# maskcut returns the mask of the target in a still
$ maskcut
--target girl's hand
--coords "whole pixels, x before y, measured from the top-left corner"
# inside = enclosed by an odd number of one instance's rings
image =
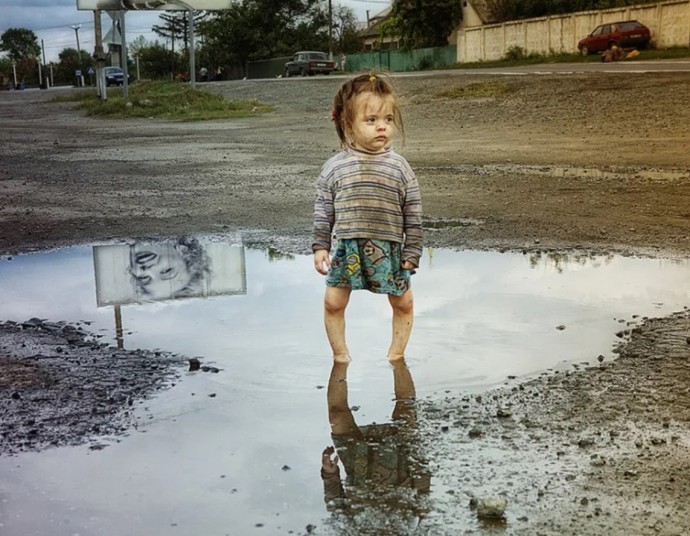
[[[409,261],[403,261],[401,265],[402,268],[406,270],[412,270],[416,268],[414,264]]]
[[[327,275],[330,268],[331,264],[328,251],[324,249],[321,249],[314,252],[314,264],[315,268],[319,273],[323,275]]]
[[[335,450],[333,446],[330,446],[323,450],[322,457],[322,470],[326,473],[333,474],[339,472],[338,461],[338,457],[335,453]]]

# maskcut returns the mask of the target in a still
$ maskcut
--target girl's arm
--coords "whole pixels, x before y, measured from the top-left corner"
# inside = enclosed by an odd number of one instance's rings
[[[419,266],[419,260],[422,254],[423,242],[422,217],[422,208],[420,188],[417,179],[409,166],[402,170],[405,177],[405,200],[402,208],[403,212],[405,240],[403,248],[402,257],[403,263],[408,262],[415,268]]]
[[[328,177],[321,174],[317,182],[317,192],[314,211],[314,221],[312,251],[316,252],[322,250],[330,251],[332,230],[335,221],[334,204],[334,196],[328,184]]]

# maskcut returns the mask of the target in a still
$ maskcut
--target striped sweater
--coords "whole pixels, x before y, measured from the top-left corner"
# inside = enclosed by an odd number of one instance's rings
[[[408,163],[402,156],[391,150],[382,153],[372,154],[350,148],[346,148],[328,160],[324,165],[316,184],[317,192],[314,213],[314,233],[313,252],[322,249],[330,250],[332,238],[336,239],[370,238],[391,241],[403,244],[402,258],[418,266],[423,244],[421,199],[419,185],[414,173]]]

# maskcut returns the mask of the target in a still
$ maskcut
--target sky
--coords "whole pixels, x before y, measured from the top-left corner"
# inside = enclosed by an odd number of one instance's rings
[[[78,32],[80,49],[93,53],[95,44],[94,35],[94,16],[92,11],[77,10],[77,0],[0,0],[0,35],[9,28],[26,28],[34,31],[38,39],[38,43],[44,47],[46,62],[57,61],[59,53],[66,47],[76,48]],[[163,40],[150,30],[152,26],[159,23],[159,11],[130,11],[126,16],[127,43],[129,43],[142,34],[147,41]],[[341,5],[352,8],[360,21],[365,21],[367,9],[372,16],[386,8],[390,0],[333,0],[333,6]],[[111,18],[104,13],[101,18],[104,36],[111,26]],[[77,31],[70,27],[80,25]]]

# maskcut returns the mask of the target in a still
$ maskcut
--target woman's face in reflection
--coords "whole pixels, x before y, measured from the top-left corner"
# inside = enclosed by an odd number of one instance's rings
[[[162,299],[175,297],[190,282],[191,274],[181,254],[173,245],[163,244],[137,244],[132,247],[130,254],[130,262],[132,274],[135,279],[137,286],[153,299]]]

